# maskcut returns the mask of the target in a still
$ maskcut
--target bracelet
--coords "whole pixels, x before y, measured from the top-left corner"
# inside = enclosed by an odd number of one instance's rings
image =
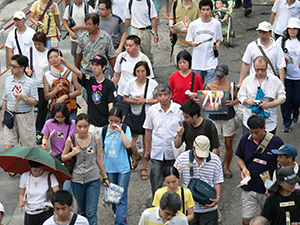
[[[108,179],[108,176],[104,176],[106,177],[102,177],[102,179],[103,181]]]
[[[217,199],[221,198],[219,197],[221,196],[216,196]]]
[[[154,33],[154,35],[158,36],[158,33]]]
[[[71,94],[67,93],[68,99],[70,99],[70,95]]]
[[[71,160],[70,153],[68,153],[69,160]]]

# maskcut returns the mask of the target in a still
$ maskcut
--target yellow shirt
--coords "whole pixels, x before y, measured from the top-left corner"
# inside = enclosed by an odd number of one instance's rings
[[[195,204],[193,199],[191,191],[187,188],[184,188],[184,192],[185,208],[188,209],[194,207]],[[160,202],[162,195],[168,191],[167,188],[168,187],[163,187],[159,189],[155,192],[155,194],[152,205],[155,207],[159,207],[160,206]],[[182,200],[181,193],[181,188],[183,187],[180,187],[178,191],[175,193],[179,194],[179,195]],[[181,206],[180,212],[182,212],[182,208]]]
[[[37,30],[45,33],[47,37],[56,36],[57,36],[56,25],[54,17],[55,15],[59,15],[60,13],[57,5],[54,1],[50,7],[49,7],[42,20],[41,21],[44,25],[41,29],[40,26]],[[43,9],[40,6],[39,1],[35,1],[32,6],[30,10],[36,14],[37,20],[41,17],[43,13]],[[50,19],[50,23],[49,30],[48,29],[48,25]]]

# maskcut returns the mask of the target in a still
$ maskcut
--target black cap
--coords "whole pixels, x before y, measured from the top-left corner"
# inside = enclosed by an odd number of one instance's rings
[[[91,60],[89,61],[94,62],[96,62],[102,66],[102,67],[107,65],[107,61],[105,57],[101,55],[97,55]]]
[[[226,75],[228,75],[229,71],[228,66],[224,64],[219,64],[216,68],[215,70],[216,76],[220,76],[222,78]]]

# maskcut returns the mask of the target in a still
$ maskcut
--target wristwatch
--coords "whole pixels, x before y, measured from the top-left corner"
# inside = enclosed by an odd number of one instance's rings
[[[26,103],[27,99],[27,96],[24,96],[24,100]]]
[[[148,102],[147,98],[145,102],[148,103]]]

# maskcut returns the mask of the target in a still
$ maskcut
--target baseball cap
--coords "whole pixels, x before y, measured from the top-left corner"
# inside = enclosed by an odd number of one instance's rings
[[[207,158],[209,156],[210,146],[210,141],[207,137],[203,135],[200,135],[196,137],[193,143],[193,146],[195,150],[196,155],[201,158]]]
[[[223,64],[219,64],[216,68],[215,70],[216,76],[218,76],[222,78],[229,73],[229,70],[227,65]]]
[[[89,61],[94,62],[96,62],[102,66],[102,67],[107,65],[107,61],[105,57],[101,55],[97,55],[91,60]]]
[[[259,23],[258,28],[255,30],[259,31],[260,30],[268,32],[272,30],[272,26],[269,22],[265,21],[262,21],[264,22]]]
[[[286,144],[282,145],[279,149],[275,149],[271,150],[271,152],[278,155],[279,154],[287,155],[288,156],[293,157],[293,158],[297,156],[297,150],[293,145],[289,144]]]
[[[3,212],[4,215],[5,213],[4,207],[2,203],[0,203],[0,212]]]
[[[290,18],[288,22],[287,28],[296,28],[300,29],[300,20],[297,18]]]
[[[15,19],[16,18],[21,20],[21,19],[25,18],[26,20],[26,16],[24,12],[22,11],[16,11],[14,14],[13,19]]]

